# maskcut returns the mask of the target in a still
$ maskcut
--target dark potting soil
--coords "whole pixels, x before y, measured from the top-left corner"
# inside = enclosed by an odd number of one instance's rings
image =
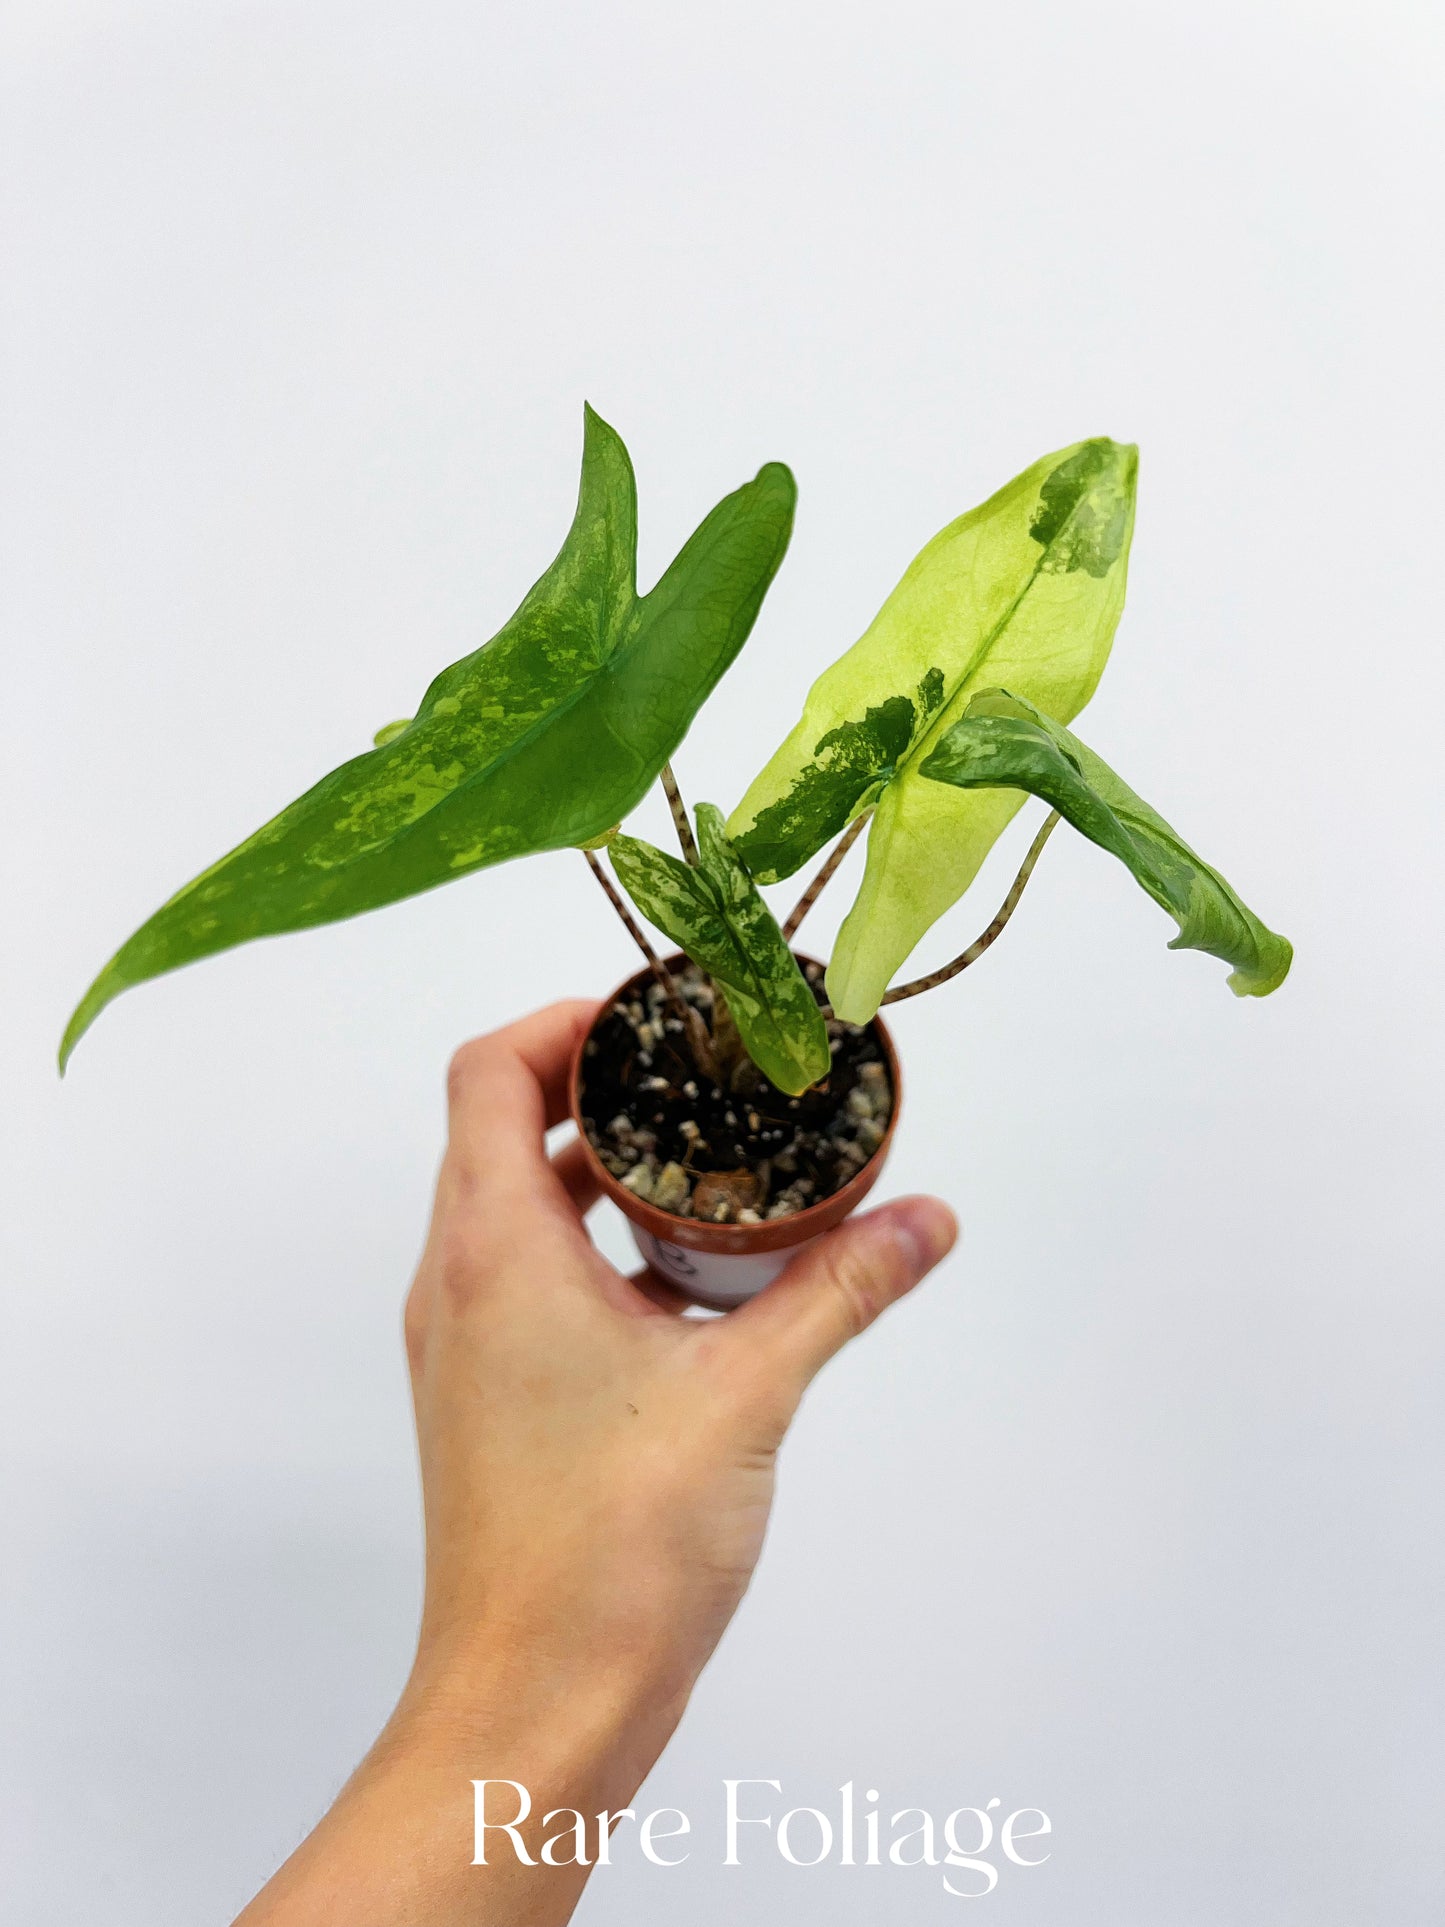
[[[725,1089],[699,1070],[680,1020],[658,983],[650,982],[603,1013],[584,1050],[580,1103],[587,1136],[605,1167],[637,1196],[679,1216],[721,1223],[750,1223],[787,1216],[829,1197],[863,1168],[883,1141],[894,1098],[883,1053],[872,1029],[826,1019],[833,1064],[827,1079],[797,1097],[778,1091],[746,1059]],[[681,993],[711,1029],[714,991],[704,975],[690,963],[674,974]],[[804,970],[822,1003],[822,969],[809,963]]]

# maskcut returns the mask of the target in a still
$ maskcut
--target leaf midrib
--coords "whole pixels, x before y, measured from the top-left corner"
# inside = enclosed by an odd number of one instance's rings
[[[1039,554],[1026,579],[1010,603],[984,637],[974,654],[945,695],[933,719],[915,744],[910,745],[896,765],[887,787],[914,764],[933,744],[949,719],[949,711],[961,693],[983,666],[1000,637],[1012,622],[1043,571],[1045,561],[1079,514],[1089,495],[1086,489],[1074,504],[1049,542],[1039,545]]]
[[[765,1012],[786,1057],[803,1069],[802,1060],[788,1046],[787,1031],[766,988],[766,982],[760,976],[749,951],[723,901],[721,887],[711,874],[700,868],[695,873],[705,882],[714,902],[718,916],[732,939],[735,948],[742,959],[748,980],[753,984],[756,1000]]]
[[[431,808],[379,844],[373,845],[349,861],[374,854],[376,850],[395,847],[440,809],[478,783],[498,772],[592,691],[604,677],[625,667],[630,652],[642,636],[646,611],[655,592],[666,579],[666,573],[643,597],[631,590],[629,606],[617,626],[626,631],[610,655],[589,672],[576,688],[537,718],[535,722],[483,765],[467,775]],[[714,551],[718,540],[716,536],[700,550],[697,560],[704,561]]]
[[[736,952],[743,964],[743,989],[751,985],[755,999],[765,1013],[776,1034],[782,1039],[784,1032],[773,1003],[767,992],[765,980],[760,976],[740,931],[720,898],[720,888],[711,876],[704,876],[709,892],[713,899],[717,914],[729,934]]]

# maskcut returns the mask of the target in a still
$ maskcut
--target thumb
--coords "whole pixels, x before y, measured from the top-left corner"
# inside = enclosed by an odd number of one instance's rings
[[[822,1237],[793,1260],[770,1286],[727,1318],[730,1340],[746,1346],[767,1378],[788,1380],[798,1397],[823,1365],[891,1305],[910,1291],[951,1249],[959,1232],[953,1212],[938,1199],[914,1195],[850,1219]]]

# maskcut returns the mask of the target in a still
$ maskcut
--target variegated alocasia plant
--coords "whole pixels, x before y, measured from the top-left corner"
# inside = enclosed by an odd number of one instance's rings
[[[998,936],[1059,819],[1120,859],[1180,927],[1173,946],[1202,949],[1229,963],[1236,993],[1265,996],[1285,979],[1292,951],[1182,839],[1065,727],[1089,699],[1105,666],[1122,609],[1134,515],[1137,451],[1101,437],[1047,455],[927,544],[860,640],[814,683],[800,719],[729,818],[703,803],[694,831],[668,763],[699,707],[746,640],[789,538],[795,491],[789,470],[772,463],[712,511],[648,595],[635,589],[636,501],[631,463],[618,436],[588,409],[578,510],[561,553],[499,635],[435,679],[413,719],[379,731],[374,749],[341,766],[170,900],[118,951],[83,999],[64,1036],[60,1065],[103,1006],[127,987],[248,939],[352,916],[513,856],[570,846],[581,848],[665,987],[672,978],[617,894],[597,853],[604,846],[635,905],[714,981],[713,1031],[677,1000],[700,1069],[720,1080],[750,1064],[784,1092],[799,1093],[829,1074],[825,1012],[788,942],[855,836],[870,825],[865,874],[826,976],[833,1014],[853,1024],[958,973]],[[891,980],[924,932],[967,890],[988,851],[1030,795],[1051,807],[999,916],[950,966],[901,986]],[[673,812],[684,861],[621,832],[621,822],[660,776]],[[835,837],[833,852],[781,929],[757,887],[790,876]]]

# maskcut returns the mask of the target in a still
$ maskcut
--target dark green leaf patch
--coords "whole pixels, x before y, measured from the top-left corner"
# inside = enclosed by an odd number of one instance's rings
[[[801,768],[789,793],[761,811],[752,827],[737,842],[737,848],[755,877],[772,883],[794,873],[802,861],[844,828],[875,791],[887,783],[944,698],[943,670],[933,667],[921,679],[914,698],[899,694],[866,709],[860,721],[845,723],[825,733],[814,746],[813,760]]]
[[[1137,450],[1103,437],[1087,441],[1048,475],[1041,485],[1039,503],[1030,524],[1030,535],[1044,549],[1038,565],[1043,573],[1070,573],[1079,569],[1101,579],[1121,554],[1128,534],[1137,466]]]

